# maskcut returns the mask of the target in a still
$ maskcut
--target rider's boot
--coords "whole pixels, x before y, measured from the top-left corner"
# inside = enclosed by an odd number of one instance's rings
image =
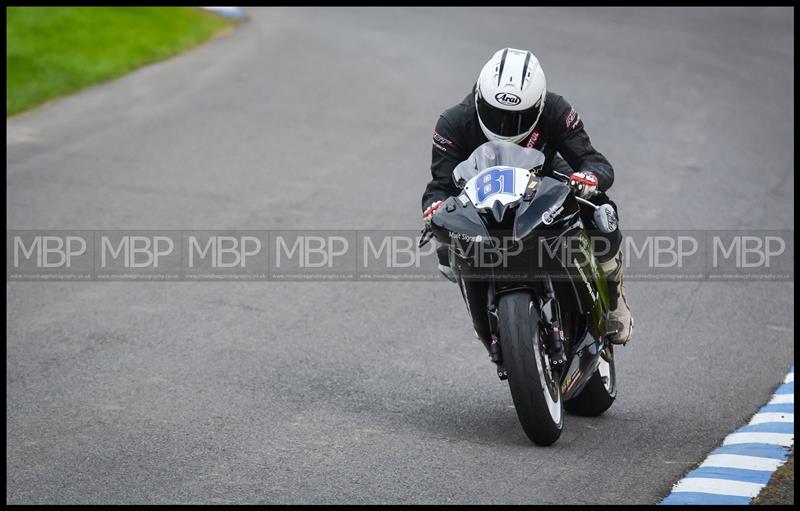
[[[605,274],[607,279],[610,301],[610,310],[608,315],[607,328],[609,333],[608,338],[612,344],[625,344],[632,339],[634,323],[625,293],[623,282],[623,260],[622,249],[610,260],[599,264]]]

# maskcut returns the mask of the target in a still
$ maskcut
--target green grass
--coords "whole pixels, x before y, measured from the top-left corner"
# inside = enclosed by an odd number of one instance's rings
[[[752,504],[759,505],[794,505],[794,454],[793,450],[787,463],[778,468],[771,478],[768,484],[754,500]]]
[[[7,117],[57,97],[73,92],[89,85],[113,79],[141,66],[167,57],[196,45],[232,23],[228,20],[198,8],[177,7],[7,7]]]

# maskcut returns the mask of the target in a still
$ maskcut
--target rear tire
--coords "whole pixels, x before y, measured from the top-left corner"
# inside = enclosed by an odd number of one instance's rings
[[[572,414],[584,416],[598,416],[605,412],[614,402],[617,392],[613,348],[608,346],[602,357],[608,357],[610,361],[605,358],[601,358],[600,364],[580,394],[564,403],[564,408]]]
[[[558,376],[551,372],[540,332],[540,320],[532,296],[529,292],[520,291],[500,296],[498,310],[499,336],[503,357],[503,364],[509,371],[508,382],[518,417],[524,431],[530,440],[538,445],[545,446],[553,444],[560,436],[563,425],[563,407]]]

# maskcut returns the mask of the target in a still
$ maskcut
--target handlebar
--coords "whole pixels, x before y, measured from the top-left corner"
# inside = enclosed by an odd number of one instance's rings
[[[434,237],[430,224],[425,224],[425,225],[420,233],[420,240],[418,244],[418,249],[424,246]],[[587,200],[575,195],[576,200],[596,210],[600,209],[600,207]],[[569,183],[570,176],[556,171],[552,171],[552,175],[562,178],[563,181]]]

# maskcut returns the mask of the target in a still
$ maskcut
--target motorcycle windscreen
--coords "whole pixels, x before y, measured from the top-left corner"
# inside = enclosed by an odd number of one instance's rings
[[[474,150],[467,159],[457,165],[453,172],[453,181],[459,188],[463,188],[466,183],[486,169],[497,166],[512,167],[528,170],[535,173],[541,168],[545,161],[545,155],[536,149],[522,147],[514,143],[502,141],[488,141]]]

